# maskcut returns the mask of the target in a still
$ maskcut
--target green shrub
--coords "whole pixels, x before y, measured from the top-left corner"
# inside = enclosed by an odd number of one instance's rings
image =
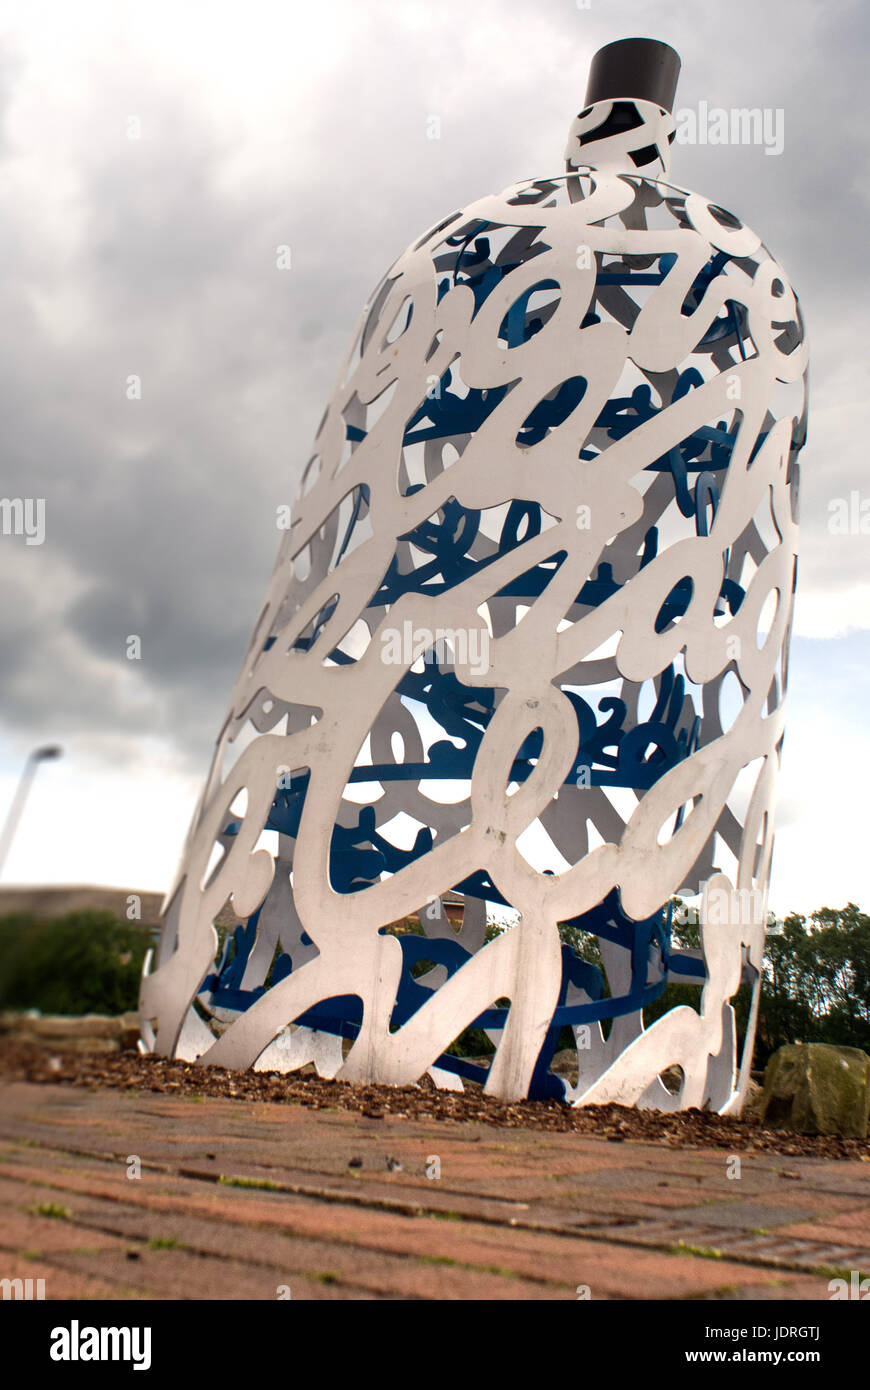
[[[870,917],[851,903],[840,909],[820,908],[807,917],[793,912],[772,927],[766,942],[755,1059],[759,1067],[784,1042],[832,1042],[870,1050]],[[135,923],[118,920],[110,912],[85,910],[47,921],[26,913],[0,917],[0,1008],[75,1015],[92,1012],[112,1015],[136,1009],[142,964],[150,934]],[[643,1012],[646,1026],[677,1003],[700,1007],[700,990],[694,986],[672,985]],[[471,1028],[464,1030],[447,1051],[458,1057],[489,1055],[494,1048],[483,1030]],[[594,937],[564,924],[559,936],[583,958],[601,968],[603,964]],[[698,946],[697,912],[692,908],[687,923],[674,922],[674,946]],[[743,985],[734,1000],[739,1045],[745,1032],[751,990]],[[412,918],[389,928],[395,935],[423,930]],[[487,942],[498,936],[503,928],[499,923],[487,924]],[[573,1034],[563,1028],[559,1046],[573,1047]],[[414,974],[427,968],[421,961]]]
[[[43,1013],[78,1015],[92,1012],[113,1015],[136,1009],[143,958],[149,942],[148,933],[136,924],[120,921],[107,911],[85,910],[44,922],[29,914],[17,914],[0,918],[0,1009],[16,1010],[37,1009]]]

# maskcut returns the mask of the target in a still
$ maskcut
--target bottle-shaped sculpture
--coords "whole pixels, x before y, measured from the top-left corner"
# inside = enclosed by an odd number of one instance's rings
[[[604,48],[593,61],[586,106],[572,123],[565,174],[525,181],[443,219],[399,257],[373,293],[320,426],[167,904],[158,960],[142,982],[143,1039],[157,1053],[237,1068],[291,1070],[313,1061],[320,1075],[387,1084],[482,1082],[489,1095],[737,1111],[747,1086],[761,969],[796,558],[797,455],[804,438],[806,349],[799,305],[783,270],[739,217],[668,179],[678,56],[663,43],[634,38]],[[654,1017],[668,982],[694,986],[693,1000]],[[751,1000],[740,1057],[733,999],[743,983]],[[220,949],[215,921],[230,909],[238,925]]]

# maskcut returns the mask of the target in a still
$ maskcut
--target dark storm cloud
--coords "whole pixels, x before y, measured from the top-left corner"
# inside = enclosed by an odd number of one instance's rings
[[[559,172],[569,121],[581,104],[588,58],[599,44],[625,34],[651,32],[680,48],[685,64],[677,102],[784,108],[787,145],[779,158],[746,148],[676,148],[673,175],[739,212],[782,259],[802,294],[817,354],[814,390],[836,385],[843,358],[863,348],[863,307],[855,301],[865,253],[867,143],[863,125],[838,121],[862,103],[867,24],[854,4],[601,4],[586,12],[565,1],[532,12],[515,2],[468,7],[450,0],[414,29],[392,5],[375,4],[350,45],[304,102],[294,98],[294,72],[305,56],[287,52],[288,93],[259,135],[235,133],[215,87],[185,83],[175,66],[95,59],[81,107],[70,112],[69,166],[61,170],[19,127],[0,138],[0,168],[30,174],[0,194],[4,246],[0,270],[0,411],[4,420],[3,495],[46,497],[47,534],[42,548],[1,541],[5,599],[0,614],[0,705],[7,732],[35,737],[124,730],[134,739],[170,733],[198,767],[215,734],[277,551],[276,506],[290,499],[364,299],[406,244],[443,214],[521,177]],[[838,447],[812,454],[807,545],[812,582],[835,589],[853,580],[861,559],[844,546],[831,555],[824,520],[827,497],[847,487],[858,456],[853,424],[831,421]],[[0,110],[8,113],[28,68],[13,44],[0,58]],[[142,662],[124,657],[129,634],[142,638]],[[142,120],[142,139],[127,139],[125,120],[133,112]],[[276,247],[291,245],[293,270],[276,268]],[[127,400],[125,382],[141,376],[142,400]],[[442,119],[441,140],[425,138],[430,114]],[[281,158],[260,162],[260,147],[277,143]],[[269,27],[260,20],[253,40],[269,47]]]

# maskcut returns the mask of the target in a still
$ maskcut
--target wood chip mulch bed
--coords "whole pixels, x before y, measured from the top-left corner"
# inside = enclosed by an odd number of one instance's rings
[[[315,1109],[339,1109],[358,1112],[370,1118],[470,1121],[503,1127],[579,1133],[612,1141],[636,1140],[676,1147],[721,1147],[733,1151],[766,1151],[792,1157],[870,1160],[870,1142],[833,1136],[805,1135],[764,1130],[754,1117],[728,1118],[696,1109],[668,1114],[610,1104],[576,1108],[556,1100],[509,1103],[484,1095],[480,1086],[466,1081],[464,1093],[439,1091],[427,1076],[419,1086],[358,1085],[321,1079],[314,1073],[235,1072],[124,1052],[111,1053],[55,1052],[23,1043],[1,1041],[0,1046],[0,1077],[37,1083],[68,1083],[80,1086],[177,1095],[291,1103]]]

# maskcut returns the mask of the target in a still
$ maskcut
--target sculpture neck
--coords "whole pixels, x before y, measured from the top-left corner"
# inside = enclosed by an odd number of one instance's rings
[[[670,160],[670,145],[674,139],[675,121],[668,111],[649,101],[625,98],[599,101],[581,111],[571,126],[565,155],[568,173],[585,166],[613,173],[633,173],[655,178],[668,171]]]

